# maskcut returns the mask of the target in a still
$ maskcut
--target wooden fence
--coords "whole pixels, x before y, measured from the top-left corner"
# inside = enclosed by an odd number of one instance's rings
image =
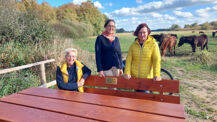
[[[42,84],[42,85],[38,87],[43,87],[47,88],[56,84],[56,80],[52,81],[48,83],[47,83],[46,79],[46,75],[45,71],[46,73],[45,64],[48,63],[53,62],[56,60],[54,59],[49,59],[51,60],[47,60],[43,61],[30,64],[25,65],[12,68],[11,68],[0,70],[0,74],[4,74],[15,71],[28,68],[35,66],[41,65],[40,66],[40,80]]]

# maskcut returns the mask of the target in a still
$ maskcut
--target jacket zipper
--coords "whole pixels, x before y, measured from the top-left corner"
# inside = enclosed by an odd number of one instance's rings
[[[141,60],[142,52],[144,44],[144,41],[141,47],[140,43],[139,45],[141,49],[140,56],[139,71],[139,79],[140,77],[140,68]]]

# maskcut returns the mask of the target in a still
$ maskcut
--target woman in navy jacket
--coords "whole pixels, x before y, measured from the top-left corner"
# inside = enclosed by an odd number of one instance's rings
[[[97,70],[98,74],[100,77],[109,76],[118,76],[123,73],[122,68],[122,58],[120,44],[118,39],[115,35],[115,24],[114,20],[110,19],[106,21],[104,27],[105,27],[105,31],[100,35],[97,38],[95,44],[95,51]]]

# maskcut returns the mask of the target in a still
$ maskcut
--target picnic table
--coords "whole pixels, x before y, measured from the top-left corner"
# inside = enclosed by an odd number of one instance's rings
[[[0,121],[30,122],[46,122],[53,121],[51,122],[74,121],[105,121],[140,122],[138,121],[147,122],[185,122],[184,107],[182,104],[167,103],[148,100],[128,98],[124,97],[106,95],[89,93],[83,93],[72,91],[68,91],[52,89],[44,88],[33,87],[22,91],[2,98],[0,98]]]

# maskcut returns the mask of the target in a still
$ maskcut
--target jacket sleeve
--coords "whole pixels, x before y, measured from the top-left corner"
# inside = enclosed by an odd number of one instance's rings
[[[91,71],[86,65],[82,64],[84,65],[82,69],[83,75],[83,77],[86,81],[86,79],[91,73]]]
[[[120,69],[122,69],[122,53],[119,40],[116,36],[117,40],[117,52],[120,64],[119,63],[120,67],[119,65]]]
[[[97,72],[99,72],[103,70],[102,66],[101,57],[101,41],[99,36],[98,36],[95,43],[95,52],[96,62],[97,68]]]
[[[131,71],[132,59],[132,55],[133,57],[132,52],[133,44],[132,44],[128,52],[128,54],[126,60],[125,68],[124,73],[126,75],[131,75]]]
[[[56,79],[57,85],[59,89],[67,90],[76,91],[78,88],[77,83],[64,83],[64,82],[61,70],[60,69],[58,65],[56,73]]]
[[[161,57],[159,48],[157,43],[155,41],[155,44],[153,50],[152,56],[153,68],[153,75],[156,76],[160,76],[161,66]]]

